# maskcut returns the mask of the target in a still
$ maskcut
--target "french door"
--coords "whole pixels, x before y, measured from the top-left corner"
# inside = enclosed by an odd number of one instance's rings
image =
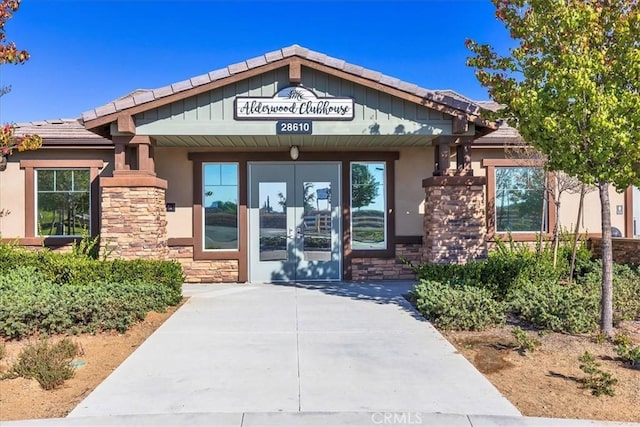
[[[340,225],[341,221],[340,164],[324,162],[298,162],[294,163],[249,163],[249,277],[252,282],[307,281],[341,280],[341,268],[342,244]]]

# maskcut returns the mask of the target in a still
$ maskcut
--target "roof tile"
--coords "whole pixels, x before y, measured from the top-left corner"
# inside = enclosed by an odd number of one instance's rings
[[[249,69],[246,62],[244,61],[242,62],[230,65],[227,67],[231,75],[246,71]]]
[[[83,122],[84,121],[86,121],[94,119],[98,117],[94,109],[86,112],[85,111],[82,115]]]
[[[385,75],[381,75],[380,79],[378,80],[379,82],[388,86],[394,87],[398,85],[400,81],[399,79],[395,78]]]
[[[278,60],[283,59],[283,57],[282,50],[278,50],[276,51],[269,52],[264,55],[264,56],[267,62],[273,62]]]
[[[281,49],[281,50],[283,57],[284,58],[292,56],[297,55],[297,49],[298,45],[294,45],[286,47],[285,47]]]
[[[247,60],[246,63],[249,69],[255,68],[266,64],[267,62],[264,56],[257,56],[259,57],[252,58]]]
[[[324,64],[330,67],[342,70],[344,69],[346,62],[346,61],[331,57],[326,57],[325,61],[324,59]]]
[[[117,111],[113,102],[111,102],[95,109],[96,116],[100,116],[114,113]]]
[[[325,54],[313,51],[310,51],[306,57],[307,59],[324,64],[328,56]]]
[[[139,105],[144,103],[149,102],[155,99],[153,91],[147,91],[149,92],[144,92],[136,94],[132,97],[136,105]]]
[[[171,85],[172,88],[174,93],[180,92],[186,90],[191,89],[193,86],[190,80],[183,80],[185,81],[178,82]]]
[[[363,67],[354,65],[349,63],[345,63],[343,70],[344,71],[348,73],[353,74],[358,76],[362,75],[363,71],[365,70]]]
[[[121,110],[135,106],[135,103],[133,97],[128,97],[115,101],[114,103],[116,110],[121,111]]]
[[[204,74],[191,78],[190,80],[193,87],[195,87],[209,83],[211,80],[209,74]]]
[[[166,86],[156,89],[154,89],[153,92],[155,99],[161,98],[167,96],[168,96],[174,93],[173,90],[172,86],[168,85],[170,86]]]
[[[224,68],[216,70],[210,72],[209,75],[211,81],[214,81],[225,78],[230,76],[229,70],[227,68]]]
[[[383,77],[382,73],[367,69],[363,69],[361,75],[364,79],[365,78],[378,82]]]

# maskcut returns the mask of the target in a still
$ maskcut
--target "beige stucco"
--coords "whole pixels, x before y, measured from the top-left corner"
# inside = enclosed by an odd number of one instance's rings
[[[10,211],[9,214],[0,219],[0,237],[5,238],[23,237],[25,232],[25,217],[24,213],[25,199],[25,175],[24,170],[20,169],[19,164],[13,157],[8,164],[6,170],[0,173],[0,210]]]
[[[192,162],[188,158],[189,149],[185,148],[167,148],[157,147],[155,151],[156,172],[159,178],[165,179],[168,183],[168,187],[166,191],[166,203],[175,203],[176,208],[175,212],[167,212],[167,230],[168,238],[177,238],[192,237],[193,233],[193,168]]]
[[[422,180],[433,175],[434,157],[434,147],[422,147],[420,148],[405,148],[400,150],[400,156],[395,165],[395,208],[396,236],[422,236],[425,191],[422,185]]]

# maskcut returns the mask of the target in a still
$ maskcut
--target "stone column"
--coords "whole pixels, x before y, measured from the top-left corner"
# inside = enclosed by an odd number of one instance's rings
[[[460,176],[435,176],[423,180],[423,184],[426,194],[423,239],[423,262],[430,263],[465,263],[470,260],[486,258],[487,254],[484,188],[486,181],[486,177]]]
[[[101,252],[109,254],[109,258],[128,258],[166,259],[168,254],[167,237],[167,226],[165,200],[166,181],[147,174],[142,174],[133,171],[116,173],[117,176],[100,179],[101,195]]]

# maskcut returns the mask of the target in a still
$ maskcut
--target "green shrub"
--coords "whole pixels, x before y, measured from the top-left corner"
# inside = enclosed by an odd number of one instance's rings
[[[601,370],[600,365],[596,362],[594,357],[587,350],[579,359],[580,363],[580,369],[588,376],[580,380],[584,385],[585,388],[591,388],[593,396],[600,396],[604,394],[610,396],[614,396],[614,386],[619,381],[611,375],[611,373]]]
[[[44,339],[23,349],[9,372],[9,377],[22,377],[28,379],[36,379],[42,388],[46,390],[50,390],[63,384],[65,380],[72,378],[74,374],[74,368],[69,364],[77,353],[79,348],[68,338],[65,338],[51,345],[48,340]]]
[[[614,337],[615,350],[617,354],[623,362],[627,363],[633,367],[640,366],[640,346],[635,346],[628,335],[619,334]]]
[[[613,269],[613,295],[614,317],[614,325],[622,321],[640,319],[640,266],[636,267],[632,267],[627,265],[614,264]],[[601,286],[602,266],[601,260],[596,260],[584,265],[584,274],[576,278],[577,283],[599,290]]]
[[[518,327],[514,327],[512,330],[512,335],[516,342],[516,348],[520,353],[525,354],[529,352],[533,352],[542,344],[539,340],[530,337],[522,328]]]
[[[18,267],[0,276],[0,334],[10,338],[20,338],[38,332],[47,334],[93,332],[100,330],[116,330],[123,332],[133,323],[144,318],[149,310],[164,311],[168,305],[176,304],[176,292],[167,286],[159,286],[155,283],[138,280],[107,281],[101,280],[90,283],[75,283],[61,284],[55,283],[32,267]]]
[[[564,285],[552,280],[543,280],[536,283],[526,281],[509,302],[510,311],[538,328],[567,333],[586,333],[594,331],[598,326],[600,300],[598,291],[591,286],[578,285],[574,283]]]
[[[421,280],[411,292],[410,297],[413,303],[420,313],[437,326],[445,329],[468,330],[481,330],[491,326],[504,325],[505,317],[505,306],[500,302],[496,301],[488,290],[471,286],[457,286],[430,280]]]

